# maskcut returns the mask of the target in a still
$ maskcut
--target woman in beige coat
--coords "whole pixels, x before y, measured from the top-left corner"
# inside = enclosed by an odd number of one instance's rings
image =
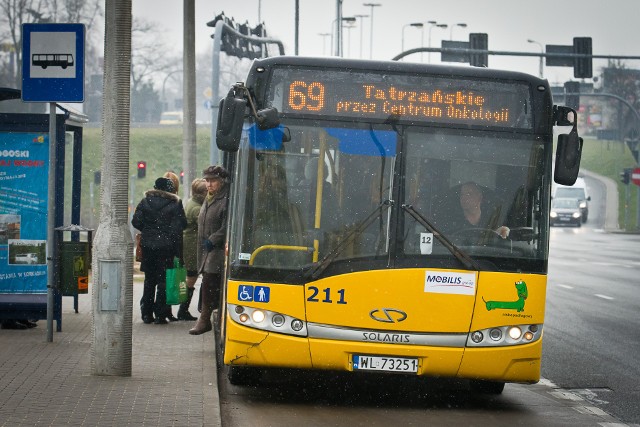
[[[210,166],[203,171],[203,176],[207,184],[207,194],[200,210],[198,221],[198,272],[202,274],[201,290],[202,294],[202,310],[196,323],[189,333],[193,335],[199,335],[212,330],[211,315],[214,309],[219,308],[220,303],[221,287],[224,265],[224,247],[226,239],[228,193],[229,179],[229,173],[221,166]]]

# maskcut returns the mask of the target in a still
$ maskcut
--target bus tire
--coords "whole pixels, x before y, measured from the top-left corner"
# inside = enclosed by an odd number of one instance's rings
[[[260,381],[262,375],[262,371],[258,368],[242,366],[229,366],[228,371],[228,377],[229,381],[232,385],[243,386],[250,386],[257,385]]]
[[[505,382],[501,382],[481,380],[471,380],[470,385],[471,391],[475,393],[484,394],[498,395],[502,393],[505,386]]]

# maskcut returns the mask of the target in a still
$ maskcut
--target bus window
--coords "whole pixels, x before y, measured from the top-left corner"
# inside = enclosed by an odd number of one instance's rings
[[[530,173],[542,174],[542,170],[531,171],[530,157],[536,142],[527,139],[466,137],[464,133],[454,134],[435,134],[413,133],[408,136],[407,151],[407,174],[415,175],[417,180],[405,180],[405,191],[406,203],[410,204],[450,240],[464,246],[471,246],[470,252],[490,254],[501,253],[507,243],[492,231],[504,226],[511,228],[527,227],[532,229],[540,227],[532,211],[533,206],[539,205],[535,191],[527,191]],[[461,203],[461,189],[464,183],[475,183],[482,193],[481,212],[482,222],[474,225],[462,220],[464,212]],[[405,215],[404,249],[407,254],[419,254],[421,233],[428,232],[409,215]],[[503,253],[510,257],[542,257],[542,247],[537,241],[515,242],[509,239],[509,250]],[[449,252],[446,248],[436,242],[432,256]]]

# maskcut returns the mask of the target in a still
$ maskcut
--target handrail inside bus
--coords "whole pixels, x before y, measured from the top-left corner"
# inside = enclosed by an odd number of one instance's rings
[[[383,209],[388,208],[393,205],[394,201],[388,199],[382,201],[370,215],[355,226],[322,260],[317,263],[314,263],[314,267],[306,273],[307,276],[314,280],[320,275],[343,250],[347,243],[352,242],[355,237],[361,233],[381,214]]]
[[[249,262],[249,265],[253,265],[256,256],[263,251],[268,250],[281,250],[296,251],[313,252],[314,248],[312,247],[301,246],[283,245],[271,244],[273,245],[263,245],[254,250],[251,255]]]

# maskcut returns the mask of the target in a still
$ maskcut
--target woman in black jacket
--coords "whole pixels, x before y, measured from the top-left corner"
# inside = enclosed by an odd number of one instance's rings
[[[167,318],[170,314],[170,307],[166,305],[166,269],[173,267],[173,257],[181,258],[181,251],[182,233],[186,225],[186,219],[181,199],[174,192],[174,184],[170,179],[162,177],[155,181],[154,189],[146,191],[144,197],[136,208],[132,221],[132,226],[141,231],[142,260],[141,269],[145,274],[143,295],[140,304],[143,323],[167,324]]]

